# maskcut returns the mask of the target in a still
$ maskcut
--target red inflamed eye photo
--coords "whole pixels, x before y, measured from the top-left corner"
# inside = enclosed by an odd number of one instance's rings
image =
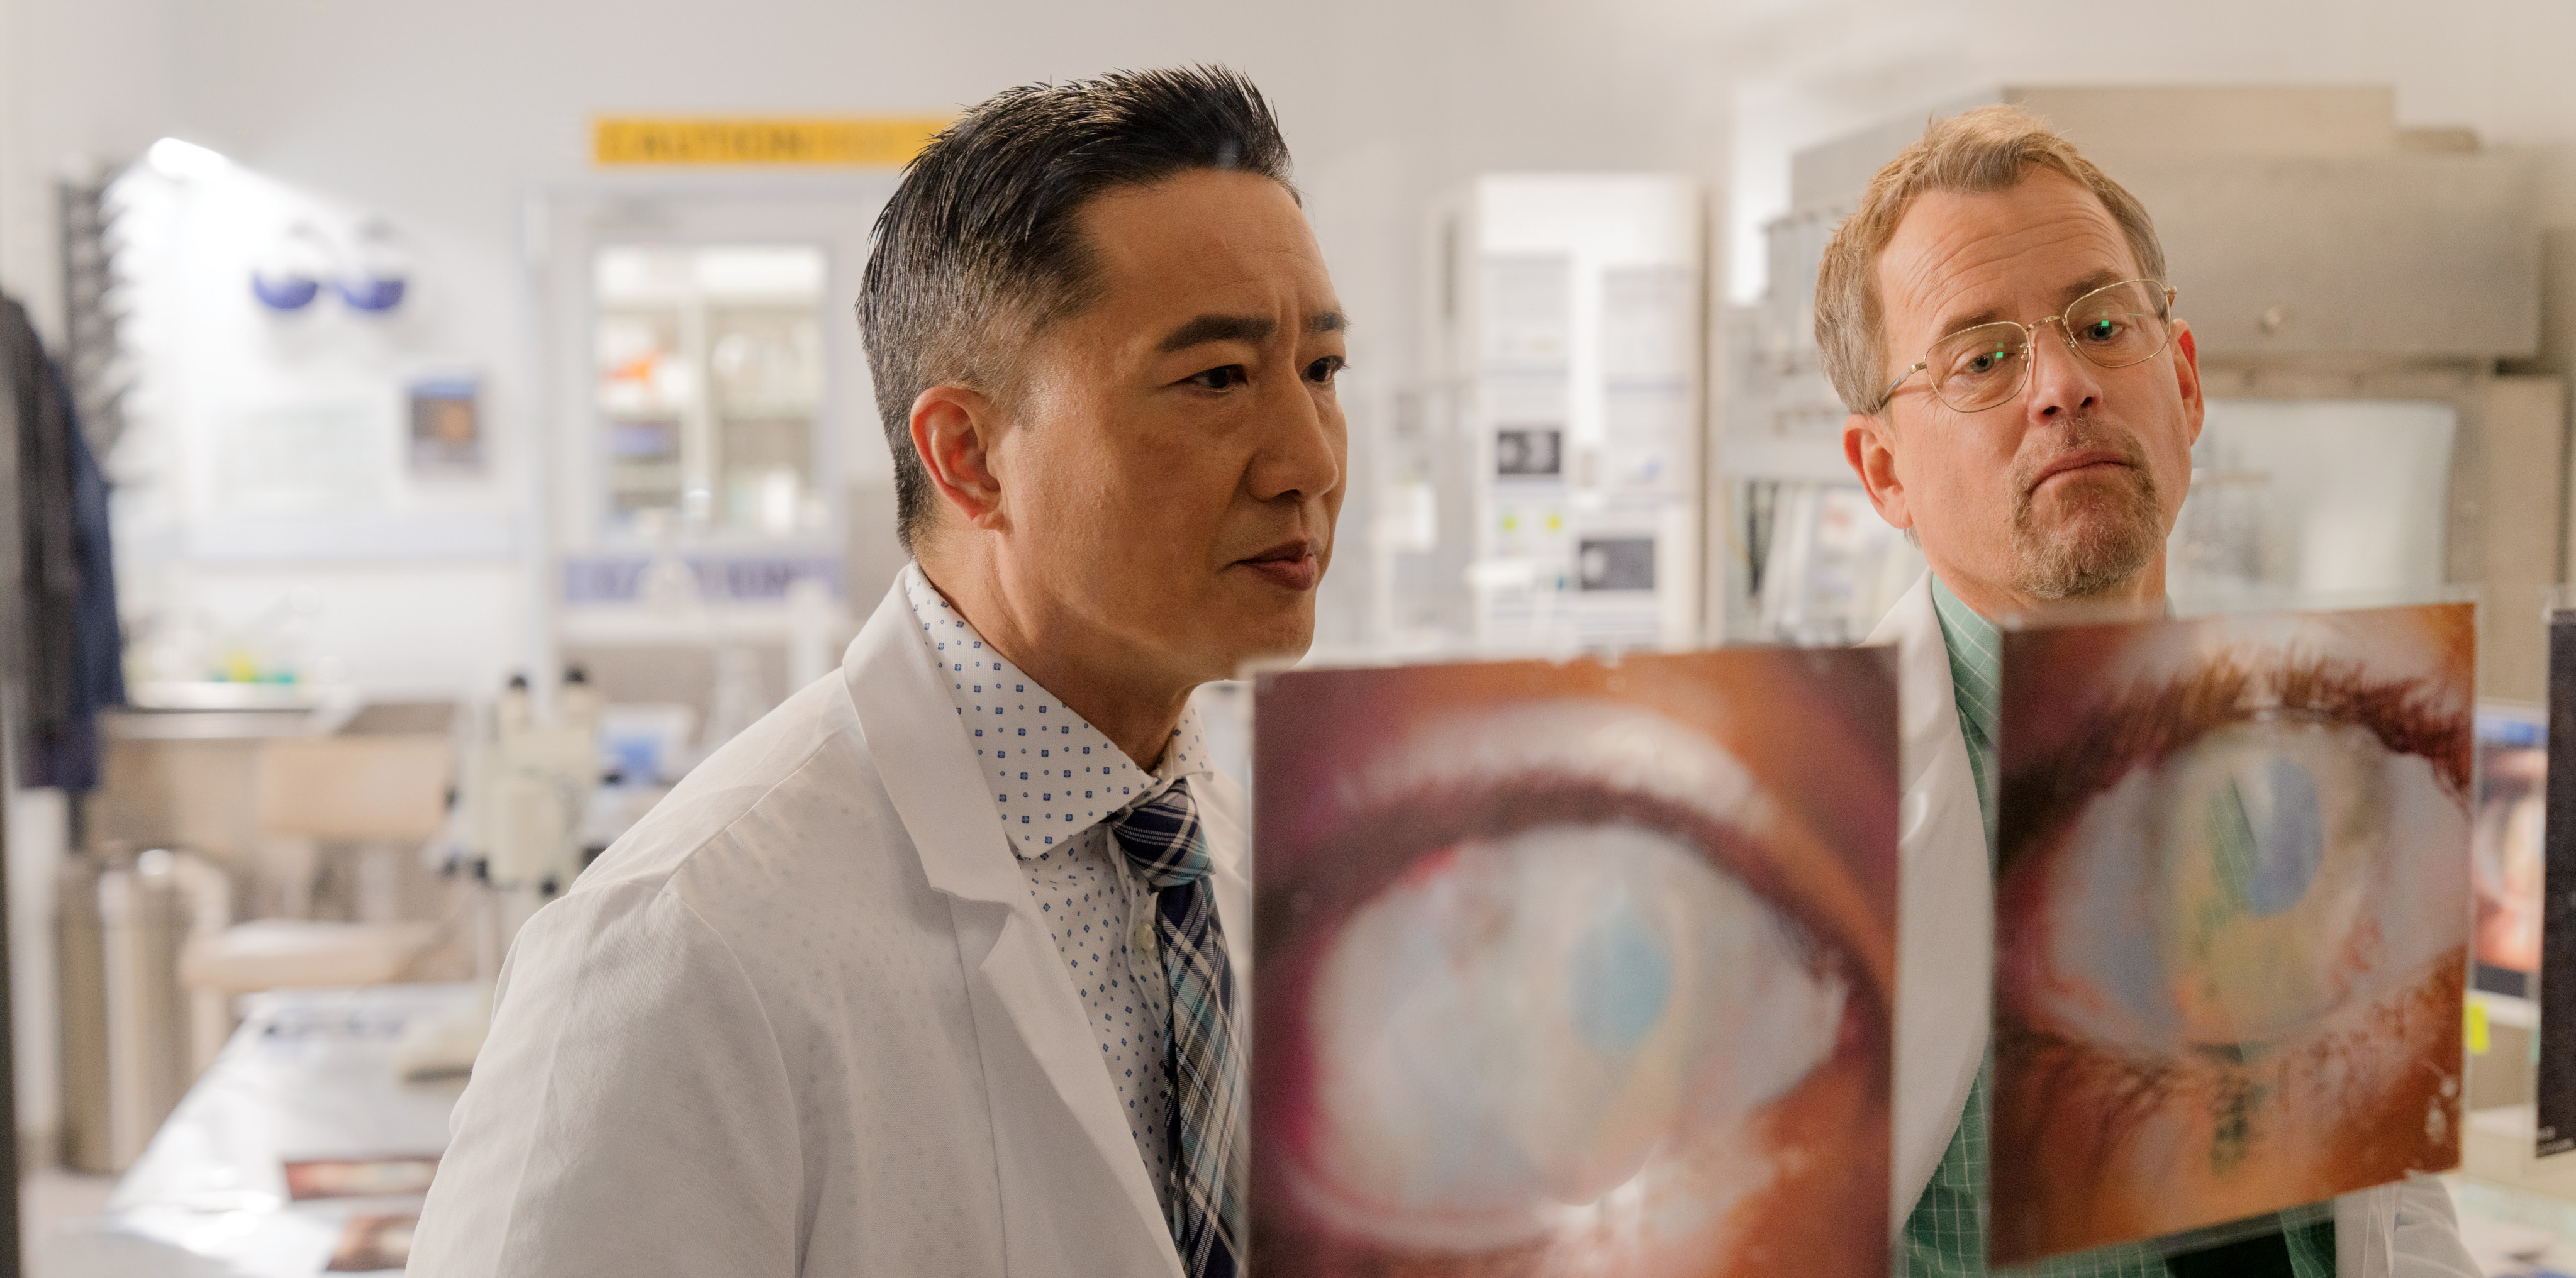
[[[2212,1226],[2459,1165],[2461,1139],[2463,1002],[2472,923],[2470,848],[2475,626],[2470,604],[2247,615],[2125,625],[2082,625],[2005,634],[1999,813],[1992,1249],[1998,1264]]]
[[[1256,690],[1255,1057],[1253,1064],[1253,1258],[1262,1275],[1684,1275],[1883,1274],[1887,1265],[1897,796],[1894,663],[1884,650],[1784,650],[1291,673],[1266,677]]]

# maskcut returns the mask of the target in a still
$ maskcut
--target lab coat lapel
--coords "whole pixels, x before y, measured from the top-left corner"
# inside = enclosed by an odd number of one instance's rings
[[[1892,609],[1868,642],[1896,644],[1901,674],[1900,908],[1892,1194],[1895,1220],[1901,1228],[1950,1141],[1985,1055],[1991,1007],[1993,947],[1993,887],[1984,823],[1955,706],[1953,683],[1927,574]]]
[[[2428,1175],[2410,1174],[2403,1180],[2339,1197],[2334,1202],[2337,1274],[2345,1278],[2475,1278],[2483,1271],[2462,1242],[2455,1208],[2443,1181]]]
[[[898,581],[844,657],[844,675],[875,765],[916,849],[930,886],[950,898],[983,1058],[1001,1165],[1006,1250],[1015,1272],[1136,1273],[1138,1264],[1179,1276],[1177,1253],[1079,1000],[1006,837],[936,663],[920,640],[908,598]],[[1070,1116],[1101,1166],[1081,1167],[1063,1143],[1046,1140]],[[1025,1059],[1032,1059],[1050,1087],[1010,1086]],[[1026,1147],[1010,1144],[1030,1132]]]
[[[2392,1268],[2390,1238],[2396,1213],[2395,1201],[2403,1186],[2388,1185],[2344,1195],[2334,1200],[2336,1251],[2336,1273],[2351,1278],[2376,1278],[2389,1273]]]

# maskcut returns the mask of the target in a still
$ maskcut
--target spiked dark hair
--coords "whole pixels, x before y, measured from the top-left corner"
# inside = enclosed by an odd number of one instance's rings
[[[1097,296],[1096,262],[1078,231],[1077,213],[1090,201],[1118,187],[1143,187],[1195,169],[1242,171],[1289,186],[1289,156],[1272,110],[1250,80],[1221,67],[1112,72],[1090,80],[1013,87],[967,110],[912,161],[879,218],[857,310],[896,478],[898,532],[908,550],[933,516],[933,487],[910,438],[913,401],[927,388],[952,383],[1001,397],[1014,392],[1019,348],[1050,321],[1081,311]]]

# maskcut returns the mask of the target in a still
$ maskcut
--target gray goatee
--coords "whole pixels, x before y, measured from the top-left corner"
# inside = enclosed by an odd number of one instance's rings
[[[2020,590],[2036,598],[2054,601],[2077,600],[2104,595],[2130,580],[2151,561],[2163,541],[2164,507],[2141,445],[2127,431],[2079,419],[2061,446],[2047,457],[2015,466],[2010,531]],[[2058,499],[2055,519],[2044,524],[2034,509],[2032,489],[2040,468],[2066,453],[2093,448],[2112,448],[2129,467],[2106,483],[2090,483]]]

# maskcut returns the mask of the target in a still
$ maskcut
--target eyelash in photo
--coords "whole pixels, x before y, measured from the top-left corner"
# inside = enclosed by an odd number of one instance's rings
[[[2265,715],[2300,714],[2359,725],[2375,734],[2391,751],[2422,756],[2463,796],[2472,782],[2473,706],[2454,689],[2428,687],[2420,680],[2374,676],[2361,662],[2311,651],[2230,649],[2211,656],[2179,676],[2124,690],[2091,715],[2082,737],[2036,766],[2013,772],[2003,780],[1998,837],[1998,871],[2008,869],[2035,835],[2051,830],[2066,814],[2134,768],[2181,750],[2212,730]]]

